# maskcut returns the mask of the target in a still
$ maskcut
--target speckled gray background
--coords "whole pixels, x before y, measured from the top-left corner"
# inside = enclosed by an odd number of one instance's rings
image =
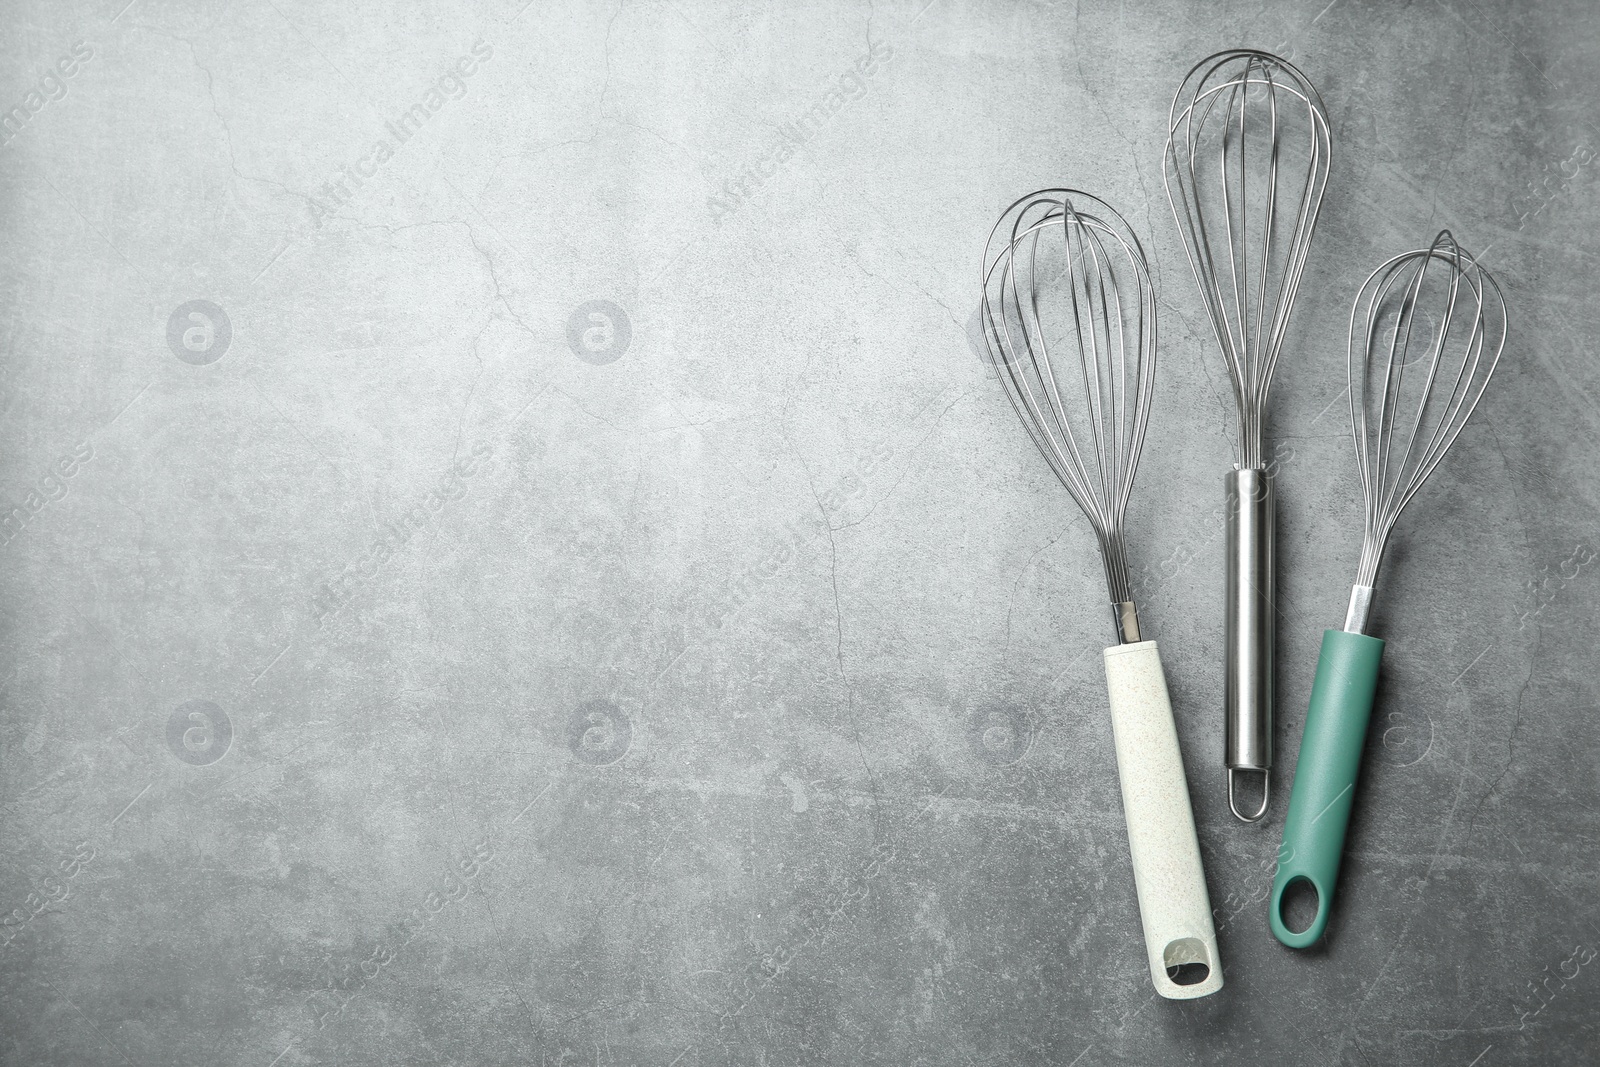
[[[0,107],[20,107],[0,145],[1,495],[16,511],[0,538],[1,1058],[16,1065],[457,1065],[1578,1064],[1600,1048],[1596,615],[1600,610],[1595,266],[1600,33],[1590,4],[1340,2],[1056,5],[933,0],[758,5],[674,0],[578,5],[30,0],[6,5]],[[1262,908],[1285,805],[1253,829],[1226,814],[1221,763],[1220,505],[1231,403],[1160,186],[1160,157],[1170,93],[1193,60],[1238,43],[1288,52],[1323,89],[1334,125],[1334,174],[1272,410],[1281,499],[1280,791],[1289,784],[1321,629],[1340,621],[1358,550],[1358,489],[1343,409],[1345,316],[1355,285],[1379,260],[1448,226],[1500,274],[1515,316],[1504,365],[1474,424],[1404,522],[1380,588],[1375,631],[1391,641],[1338,908],[1324,948],[1296,955],[1270,938]],[[1153,423],[1130,519],[1145,622],[1163,644],[1221,936],[1228,988],[1189,1005],[1154,999],[1141,953],[1098,651],[1112,639],[1091,536],[1027,442],[967,335],[984,235],[1011,198],[1064,180],[1105,193],[1147,236],[1161,288],[1163,344]],[[790,125],[820,103],[829,116],[797,152]]]

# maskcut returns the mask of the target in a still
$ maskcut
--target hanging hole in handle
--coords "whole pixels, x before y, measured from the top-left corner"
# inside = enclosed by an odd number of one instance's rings
[[[1182,938],[1168,944],[1163,953],[1163,962],[1169,980],[1180,986],[1193,986],[1205,981],[1211,972],[1205,944],[1196,938]]]
[[[1279,898],[1279,918],[1289,931],[1298,934],[1310,928],[1316,920],[1321,908],[1320,895],[1314,883],[1304,876],[1298,876],[1288,882]]]

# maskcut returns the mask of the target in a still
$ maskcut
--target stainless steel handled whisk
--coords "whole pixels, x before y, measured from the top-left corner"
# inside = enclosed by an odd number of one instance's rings
[[[1277,56],[1253,50],[1230,50],[1213,55],[1192,68],[1173,99],[1163,179],[1192,270],[1229,372],[1237,408],[1237,465],[1227,476],[1225,723],[1229,807],[1239,819],[1254,823],[1267,812],[1273,751],[1275,532],[1275,493],[1262,442],[1266,403],[1328,178],[1331,144],[1327,115],[1318,92],[1297,68]],[[1260,807],[1249,814],[1240,810],[1235,778],[1243,771],[1260,774]]]
[[[1123,523],[1143,443],[1153,389],[1157,331],[1155,297],[1142,248],[1124,219],[1101,199],[1070,189],[1049,189],[1022,198],[1009,207],[991,233],[982,265],[982,319],[990,357],[1020,420],[1052,471],[1080,506],[1098,538],[1118,644],[1104,651],[1116,754],[1148,965],[1157,993],[1172,999],[1192,999],[1217,991],[1223,981],[1204,876],[1172,712],[1156,641],[1143,640],[1129,582]]]
[[[1362,550],[1343,629],[1325,631],[1294,779],[1268,918],[1275,936],[1290,947],[1303,948],[1320,938],[1327,925],[1385,641],[1365,634],[1374,585],[1385,546],[1401,512],[1435,470],[1477,406],[1498,363],[1507,333],[1507,306],[1495,280],[1444,231],[1429,246],[1394,257],[1369,276],[1356,297],[1350,321],[1348,368],[1351,419],[1365,504]],[[1312,924],[1300,931],[1289,930],[1283,915],[1283,893],[1294,883],[1307,883],[1319,900]]]

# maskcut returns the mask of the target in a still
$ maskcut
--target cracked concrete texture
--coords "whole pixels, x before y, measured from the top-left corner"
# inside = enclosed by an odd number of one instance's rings
[[[0,495],[23,516],[5,532],[0,645],[0,1063],[55,1064],[1374,1064],[1585,1064],[1600,1046],[1595,631],[1600,602],[1594,300],[1600,41],[1587,4],[1498,2],[981,5],[954,0],[777,6],[666,0],[591,5],[31,3],[9,16],[0,108],[24,108],[0,150],[6,233]],[[1030,447],[967,336],[983,239],[1002,207],[1030,189],[1067,182],[1103,193],[1142,231],[1160,290],[1162,347],[1153,420],[1129,521],[1144,622],[1162,642],[1224,954],[1227,989],[1199,1003],[1154,1001],[1140,947],[1098,650],[1112,638],[1092,536]],[[1291,53],[1327,98],[1336,152],[1328,198],[1274,393],[1269,446],[1280,463],[1279,798],[1259,828],[1227,815],[1221,765],[1221,503],[1232,403],[1159,183],[1167,104],[1192,61],[1239,43]],[[1347,304],[1367,270],[1447,226],[1498,273],[1513,309],[1506,360],[1473,424],[1402,521],[1381,578],[1373,630],[1389,642],[1338,904],[1326,943],[1296,955],[1271,940],[1263,909],[1321,631],[1340,620],[1359,547],[1359,490],[1342,401]]]

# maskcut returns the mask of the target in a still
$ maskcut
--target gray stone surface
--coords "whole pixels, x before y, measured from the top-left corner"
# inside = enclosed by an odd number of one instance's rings
[[[1594,286],[1600,38],[1590,4],[1571,2],[1013,5],[952,0],[759,6],[680,0],[613,5],[25,0],[7,6],[0,106],[25,108],[0,150],[4,227],[0,493],[23,510],[0,565],[0,903],[12,916],[0,958],[0,1060],[15,1065],[808,1064],[1581,1064],[1600,1046],[1596,619],[1600,606]],[[1358,489],[1343,409],[1345,319],[1356,284],[1379,260],[1448,226],[1500,274],[1514,312],[1505,364],[1474,424],[1403,522],[1380,587],[1374,630],[1390,641],[1337,913],[1323,948],[1296,955],[1271,939],[1262,909],[1285,803],[1253,829],[1226,814],[1221,763],[1221,504],[1230,406],[1159,182],[1165,108],[1191,61],[1240,42],[1292,53],[1326,94],[1335,129],[1334,175],[1272,411],[1281,507],[1280,789],[1286,797],[1321,630],[1340,621],[1358,550]],[[1163,343],[1153,422],[1130,520],[1135,563],[1150,569],[1143,618],[1163,644],[1225,956],[1226,991],[1191,1005],[1155,1001],[1141,957],[1099,658],[1111,635],[1092,538],[1028,444],[966,336],[983,236],[1015,195],[1065,181],[1103,192],[1147,235],[1162,292]],[[785,140],[822,104],[801,149]]]

